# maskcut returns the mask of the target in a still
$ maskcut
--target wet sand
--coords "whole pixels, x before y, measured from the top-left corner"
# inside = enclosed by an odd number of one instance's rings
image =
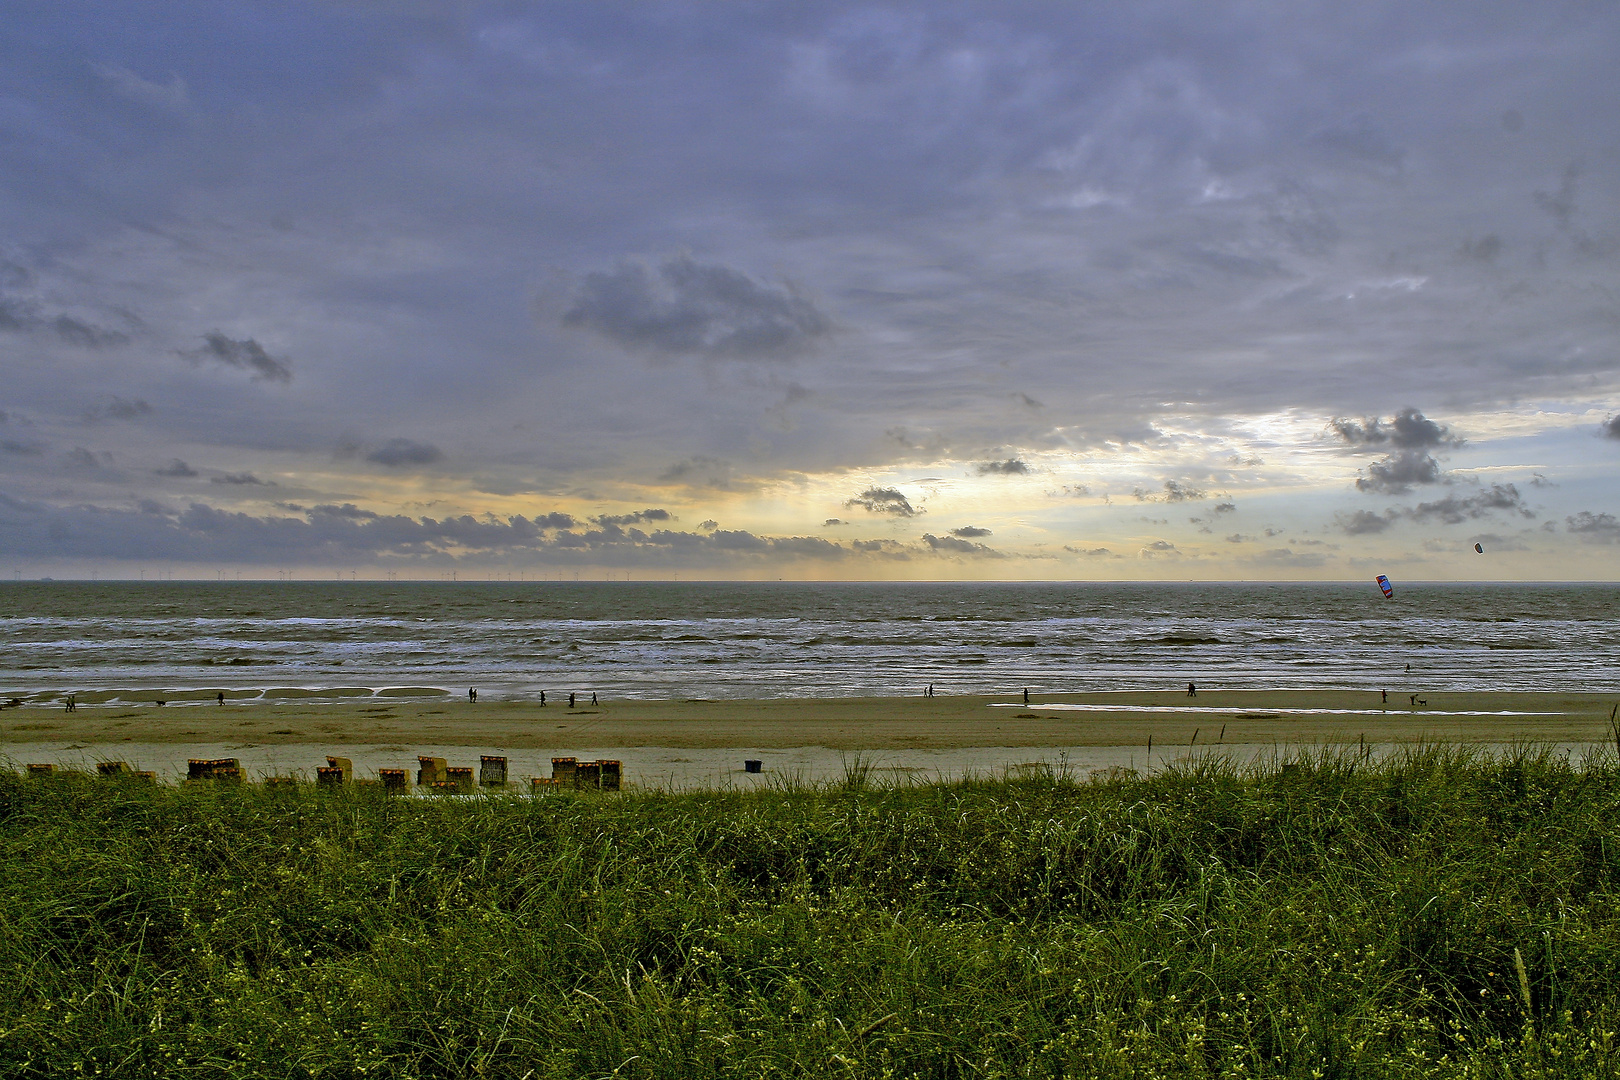
[[[1383,704],[1375,691],[1201,691],[1196,698],[1166,691],[1036,696],[1027,707],[1019,695],[885,698],[605,701],[599,705],[510,701],[294,698],[270,700],[82,705],[74,712],[36,704],[0,710],[0,754],[8,744],[96,747],[218,744],[257,747],[348,748],[394,744],[411,749],[431,745],[550,751],[586,746],[605,751],[645,747],[702,749],[822,747],[832,751],[939,751],[991,746],[1012,748],[1127,747],[1181,744],[1294,744],[1448,742],[1479,743],[1595,743],[1613,739],[1609,726],[1615,695],[1536,693],[1429,693],[1414,707],[1403,694]]]

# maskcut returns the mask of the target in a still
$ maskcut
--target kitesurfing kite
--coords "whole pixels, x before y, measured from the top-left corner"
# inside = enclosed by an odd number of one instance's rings
[[[1479,543],[1474,544],[1474,550],[1478,553],[1483,553],[1483,546]]]
[[[1380,574],[1375,579],[1386,598],[1392,598],[1393,594],[1393,587],[1388,577],[1385,575]]]

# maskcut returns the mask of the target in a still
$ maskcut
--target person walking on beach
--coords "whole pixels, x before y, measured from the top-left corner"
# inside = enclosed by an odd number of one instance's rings
[[[592,692],[591,699],[591,704],[595,707],[598,703],[598,701],[596,692]]]
[[[575,702],[576,696],[574,692],[570,692],[569,697],[569,708],[571,709],[575,707]]]
[[[540,707],[546,707],[546,694],[543,689],[540,693]]]
[[[1023,693],[1023,701],[1024,705],[1028,706],[1030,701],[1029,696],[1029,692],[1027,688],[1024,688]]]
[[[476,688],[469,688],[468,692],[469,702],[472,703],[477,703],[477,693]]]
[[[65,705],[65,711],[71,712],[76,711],[76,705],[75,696],[70,695],[66,698]]]
[[[217,702],[219,706],[223,706],[225,700],[225,696],[222,691],[217,693]]]
[[[1197,695],[1195,684],[1190,681],[1187,685],[1187,696],[1192,697],[1196,697]]]

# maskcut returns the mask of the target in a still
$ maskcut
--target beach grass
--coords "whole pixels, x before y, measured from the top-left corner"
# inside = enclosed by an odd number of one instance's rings
[[[1582,760],[1527,744],[1504,751],[1420,746],[1374,761],[1350,748],[1301,752],[1241,768],[1212,754],[1144,776],[1076,776],[1059,769],[945,783],[882,784],[856,759],[841,782],[738,792],[391,798],[376,788],[143,783],[124,777],[0,775],[0,1076],[779,1077],[1558,1077],[1620,1075],[1620,762],[1607,753]]]

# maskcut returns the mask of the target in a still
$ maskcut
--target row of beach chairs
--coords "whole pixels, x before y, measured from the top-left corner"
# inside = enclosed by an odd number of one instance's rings
[[[452,766],[442,757],[419,756],[414,787],[438,794],[471,794],[480,789],[506,789],[508,785],[508,760],[505,756],[482,755],[475,782],[473,768]],[[552,776],[530,778],[531,791],[553,788],[612,791],[621,790],[622,762],[612,759],[580,761],[572,757],[552,758]],[[388,793],[407,794],[412,788],[410,772],[404,768],[381,768],[375,780],[355,778],[351,759],[328,755],[327,765],[316,768],[316,781],[319,786],[364,785],[378,784]],[[187,781],[240,782],[245,778],[238,758],[188,759]],[[98,762],[99,776],[131,775],[149,781],[156,779],[152,771],[133,771],[124,761]],[[29,776],[48,776],[55,772],[54,764],[28,764],[27,771]],[[290,786],[296,782],[291,776],[267,777],[266,786]]]

